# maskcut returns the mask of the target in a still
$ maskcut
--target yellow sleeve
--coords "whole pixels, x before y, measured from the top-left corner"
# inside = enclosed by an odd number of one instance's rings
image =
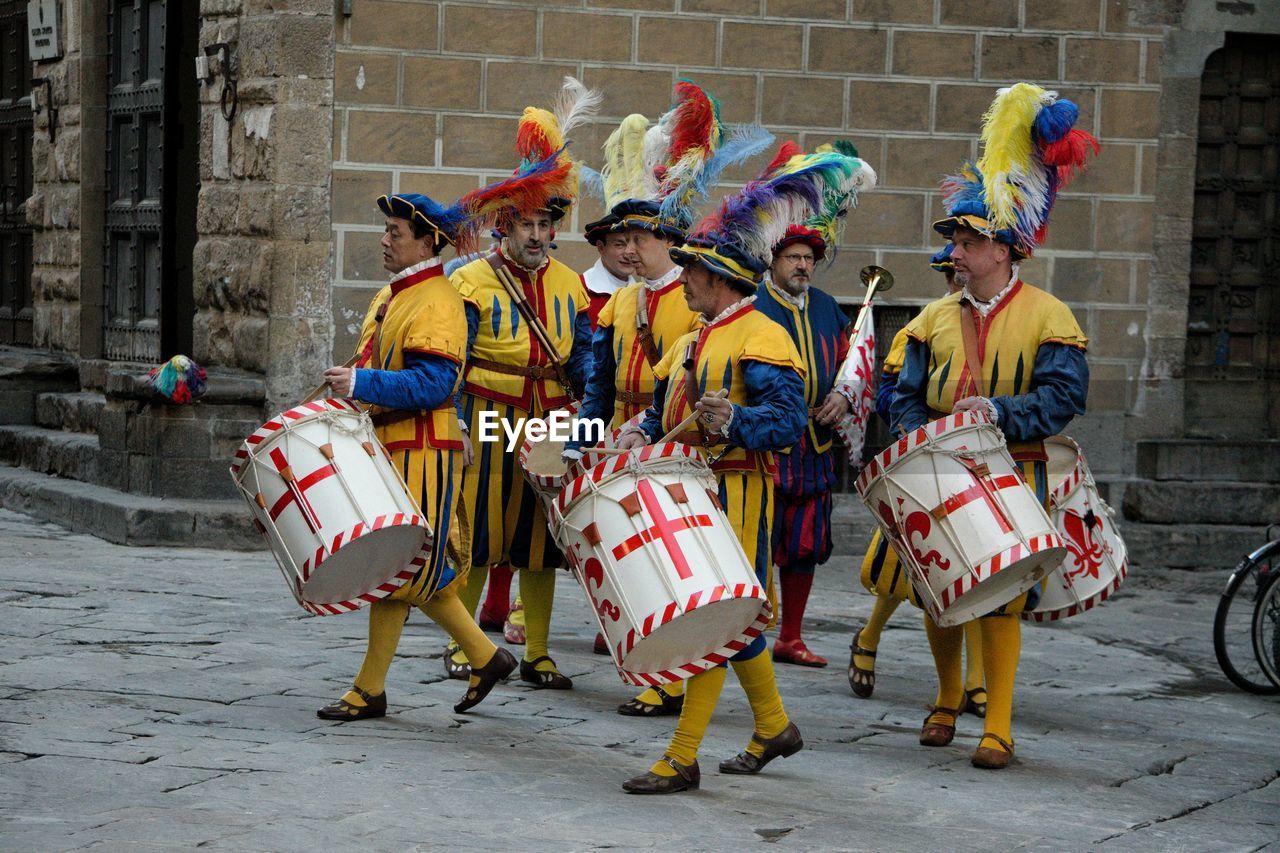
[[[760,315],[764,322],[755,325],[744,337],[739,356],[741,360],[752,360],[792,368],[803,378],[806,373],[806,366],[791,338],[781,326],[772,320]]]
[[[673,345],[669,347],[657,364],[653,368],[654,375],[659,380],[666,380],[683,362],[685,352],[690,342],[696,339],[696,333],[690,333],[680,337]]]
[[[476,265],[483,264],[487,269],[488,263],[483,258],[468,264],[454,271],[449,280],[463,300],[463,301],[479,307],[478,286],[475,276],[477,274]]]
[[[614,323],[616,309],[615,304],[621,291],[619,290],[610,295],[604,306],[600,310],[598,314],[596,323],[597,329],[607,327],[612,327]]]
[[[882,372],[886,374],[896,374],[900,372],[905,360],[905,349],[908,336],[906,327],[898,331],[892,341],[889,351],[884,360]]]
[[[439,288],[435,288],[415,306],[414,318],[405,333],[403,344],[404,351],[441,355],[460,363],[464,362],[467,333],[464,304],[462,297],[457,291],[442,282]]]
[[[1088,340],[1068,306],[1055,298],[1047,309],[1040,333],[1040,344],[1052,342],[1066,344],[1083,350],[1087,349]]]

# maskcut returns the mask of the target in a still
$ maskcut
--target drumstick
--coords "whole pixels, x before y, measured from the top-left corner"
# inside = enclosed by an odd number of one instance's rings
[[[694,423],[701,412],[695,410],[675,427],[660,439],[657,443],[667,442],[672,440],[678,434],[686,430]],[[713,396],[720,399],[725,398],[728,394],[728,389],[722,388]]]
[[[315,388],[301,403],[308,403],[319,397],[329,387],[327,382],[325,382]],[[357,361],[358,356],[354,355],[341,366],[345,368],[350,367]]]

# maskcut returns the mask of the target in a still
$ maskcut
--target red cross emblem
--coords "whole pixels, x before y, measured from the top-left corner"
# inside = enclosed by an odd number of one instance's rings
[[[964,506],[978,500],[985,501],[996,520],[1002,533],[1012,532],[1012,527],[1002,508],[995,499],[995,491],[1023,484],[1021,478],[1016,475],[1008,475],[992,478],[989,467],[984,463],[978,463],[971,459],[961,457],[959,461],[964,465],[974,479],[974,484],[968,488],[949,497],[930,512],[933,518],[939,521]]]
[[[291,504],[297,505],[308,528],[314,533],[318,533],[321,526],[317,515],[305,494],[310,487],[337,473],[332,464],[328,464],[312,472],[300,480],[295,478],[282,451],[278,448],[273,448],[269,455],[272,462],[285,483],[287,490],[268,511],[273,521]]]
[[[696,527],[709,527],[713,525],[710,516],[703,514],[670,519],[664,513],[651,484],[647,479],[640,479],[636,487],[645,511],[653,522],[652,526],[630,537],[613,549],[613,557],[619,560],[643,546],[657,539],[664,545],[680,579],[688,579],[693,576],[689,564],[675,536],[677,532]]]

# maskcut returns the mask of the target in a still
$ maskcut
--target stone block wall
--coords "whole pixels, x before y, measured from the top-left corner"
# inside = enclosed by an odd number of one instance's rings
[[[330,185],[335,7],[331,0],[202,0],[200,45],[229,42],[238,89],[238,107],[231,121],[224,119],[220,103],[224,74],[201,86],[200,197],[196,214],[199,239],[194,252],[195,285],[194,356],[205,365],[241,368],[267,375],[267,408],[276,409],[292,405],[316,383],[332,349]]]
[[[33,227],[32,283],[33,317],[33,345],[37,348],[78,354],[81,347],[81,262],[99,259],[97,243],[100,236],[82,221],[82,201],[89,202],[95,189],[101,199],[102,181],[93,168],[85,175],[81,164],[82,120],[90,120],[91,109],[82,109],[81,65],[92,59],[82,53],[82,38],[87,21],[79,1],[60,4],[63,54],[59,59],[33,63],[33,78],[48,78],[52,90],[37,86],[41,109],[35,113],[31,155],[32,193],[27,202],[27,220]],[[51,134],[49,105],[44,104],[50,91],[57,116]],[[82,256],[82,243],[88,251]]]
[[[980,117],[998,87],[1026,79],[1054,88],[1080,105],[1082,127],[1100,137],[1105,149],[1090,171],[1061,196],[1045,249],[1024,266],[1024,277],[1051,290],[1071,304],[1092,342],[1091,411],[1118,417],[1130,407],[1144,350],[1148,279],[1151,273],[1163,34],[1160,9],[1129,8],[1139,0],[719,0],[563,0],[559,2],[358,0],[337,31],[334,140],[335,358],[349,353],[368,300],[384,280],[377,243],[381,224],[372,200],[382,192],[424,190],[445,201],[511,169],[515,119],[526,104],[547,105],[566,73],[606,92],[601,119],[574,141],[576,150],[597,167],[599,145],[618,120],[632,111],[655,117],[667,107],[675,78],[689,76],[721,97],[727,121],[760,121],[780,138],[791,138],[810,148],[839,136],[853,141],[881,178],[851,217],[837,261],[817,283],[849,301],[862,294],[856,271],[871,261],[893,270],[899,284],[888,300],[921,304],[937,295],[942,284],[926,260],[942,243],[928,225],[942,213],[937,180],[976,152]],[[581,270],[594,261],[594,250],[582,243],[579,226],[597,215],[599,204],[586,199],[560,237],[558,257]]]

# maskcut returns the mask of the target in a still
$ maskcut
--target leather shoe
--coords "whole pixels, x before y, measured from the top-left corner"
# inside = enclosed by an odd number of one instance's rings
[[[608,643],[602,634],[597,633],[593,647],[593,654],[609,656],[610,655],[610,651]]]
[[[981,740],[991,739],[1003,746],[1004,750],[984,746],[980,744],[971,757],[971,763],[974,767],[982,769],[1004,769],[1011,761],[1014,749],[1013,744],[990,732],[985,732]]]
[[[652,689],[658,694],[661,703],[654,705],[641,701],[639,697],[635,697],[620,705],[617,710],[619,714],[627,716],[655,717],[660,716],[678,716],[682,711],[684,699],[683,695],[673,697],[662,688],[656,686]]]
[[[548,656],[543,656],[531,661],[520,660],[520,677],[522,681],[533,684],[536,688],[546,689],[568,690],[573,688],[572,680],[555,670],[551,671],[538,670],[537,665],[544,661],[555,662]]]
[[[951,743],[954,738],[956,731],[955,719],[959,716],[959,710],[937,706],[933,706],[930,714],[923,724],[919,739],[921,745],[933,747],[944,747]],[[950,715],[953,723],[930,722],[936,713]]]
[[[799,731],[794,723],[789,723],[783,732],[772,738],[762,738],[757,733],[752,734],[751,740],[765,748],[760,758],[745,751],[732,758],[720,763],[719,772],[728,774],[749,775],[758,773],[764,766],[777,757],[788,757],[803,749],[803,740]]]
[[[698,789],[700,784],[700,769],[696,759],[690,766],[681,765],[672,758],[665,755],[661,759],[675,771],[675,776],[661,776],[650,771],[625,781],[622,786],[624,791],[631,794],[667,794]]]
[[[317,710],[316,714],[321,719],[337,721],[349,721],[385,717],[387,708],[386,692],[373,696],[358,687],[353,686],[352,690],[367,703],[363,706],[356,706],[341,698],[329,705]]]
[[[503,648],[498,648],[490,661],[484,667],[474,670],[473,674],[480,680],[474,685],[469,687],[461,701],[454,705],[454,713],[463,713],[481,702],[498,682],[502,681],[516,669],[518,663],[512,654]]]
[[[775,662],[788,663],[811,667],[826,667],[828,663],[827,659],[811,651],[801,639],[786,641],[780,639],[775,641],[773,649],[773,658]]]

